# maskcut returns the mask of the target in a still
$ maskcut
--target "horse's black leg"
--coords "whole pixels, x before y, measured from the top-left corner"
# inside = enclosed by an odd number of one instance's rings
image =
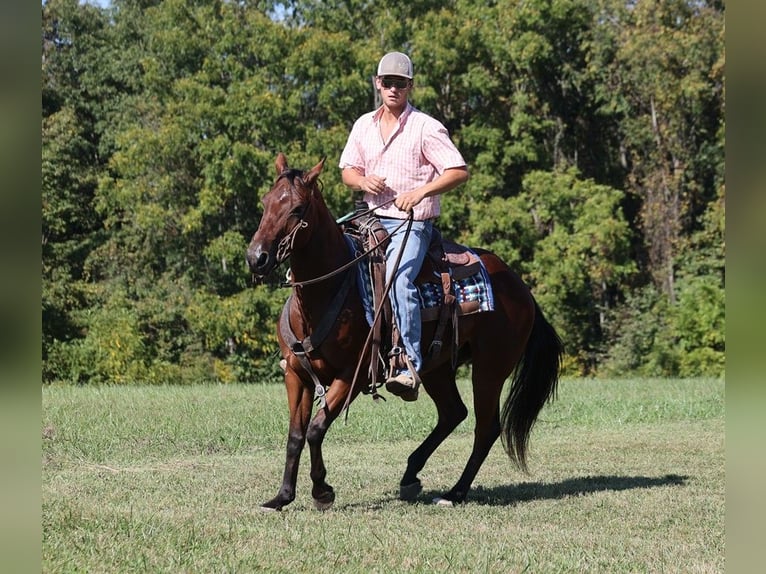
[[[290,412],[290,418],[286,450],[286,458],[282,484],[276,497],[262,504],[261,508],[265,510],[280,510],[295,499],[298,468],[301,454],[306,440],[306,432],[312,408],[312,391],[306,388],[294,374],[288,373],[285,378]]]
[[[312,489],[312,497],[316,508],[320,510],[327,510],[333,505],[335,498],[334,489],[325,481],[327,472],[322,453],[322,443],[332,421],[327,415],[329,411],[325,408],[318,411],[308,428],[307,441],[308,439],[311,463],[310,476],[313,484]]]
[[[446,504],[461,503],[465,501],[471,485],[492,447],[500,435],[501,427],[499,418],[500,398],[505,379],[510,372],[511,368],[510,363],[503,371],[497,355],[480,357],[476,352],[473,361],[473,371],[472,375],[474,396],[474,408],[476,420],[473,449],[462,474],[457,482],[450,491],[434,501],[438,504]],[[515,361],[515,356],[509,358]]]
[[[288,438],[286,452],[286,460],[282,484],[276,497],[262,504],[263,510],[280,510],[285,506],[291,503],[295,498],[298,467],[300,458],[305,441],[305,435],[302,431],[294,432],[291,430],[288,434]]]
[[[467,416],[467,409],[460,396],[455,383],[455,375],[449,365],[445,365],[425,374],[422,378],[424,387],[436,405],[438,416],[437,424],[432,431],[419,447],[409,456],[405,472],[400,482],[400,499],[405,500],[414,500],[422,489],[418,474],[424,467],[428,459],[439,446]]]
[[[472,483],[496,440],[500,435],[501,429],[497,413],[493,420],[480,431],[477,424],[473,449],[462,475],[452,489],[441,497],[436,498],[434,502],[438,504],[445,504],[450,505],[465,502],[469,490]]]
[[[318,411],[308,426],[307,439],[311,461],[310,475],[313,483],[312,492],[315,507],[320,510],[327,510],[333,505],[335,498],[334,490],[326,481],[327,472],[322,453],[322,444],[331,424],[339,415],[344,407],[349,389],[349,385],[346,381],[353,377],[353,372],[341,374],[344,378],[335,379],[331,384],[326,396],[326,406]],[[366,383],[365,381],[361,380],[357,382],[351,401],[355,398]]]

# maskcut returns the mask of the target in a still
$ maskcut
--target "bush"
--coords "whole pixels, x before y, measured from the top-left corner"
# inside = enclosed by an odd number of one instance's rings
[[[725,352],[723,290],[710,283],[711,278],[696,278],[677,281],[677,299],[675,304],[651,285],[639,290],[611,315],[609,325],[608,340],[612,342],[601,365],[601,374],[612,377],[619,376],[673,377],[723,376],[725,367]]]
[[[43,369],[45,382],[62,382],[80,384],[179,384],[253,382],[271,382],[281,379],[276,332],[278,317],[287,294],[264,286],[245,290],[225,298],[205,291],[188,292],[179,284],[172,293],[158,285],[155,296],[134,300],[118,289],[97,305],[92,305],[77,317],[82,336],[68,341],[54,340],[49,344]]]

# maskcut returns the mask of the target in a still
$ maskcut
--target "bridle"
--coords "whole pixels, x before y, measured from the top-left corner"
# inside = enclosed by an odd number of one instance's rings
[[[276,254],[277,266],[289,258],[294,248],[294,244],[297,233],[302,229],[307,228],[309,224],[304,218],[311,203],[312,193],[308,200],[303,205],[300,211],[297,215],[298,221],[294,227],[278,242]],[[292,177],[289,182],[292,187],[295,188],[294,179],[297,177],[302,185],[306,187],[305,183],[297,172],[288,170],[279,175],[276,182],[277,183],[282,179]]]
[[[298,231],[308,227],[308,222],[302,218],[305,212],[305,208],[300,216],[298,222],[289,233],[284,236],[278,243],[276,255],[277,265],[282,263],[289,258],[294,248],[294,242]]]

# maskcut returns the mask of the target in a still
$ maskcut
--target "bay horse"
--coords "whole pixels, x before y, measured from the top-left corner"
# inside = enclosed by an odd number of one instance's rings
[[[346,289],[348,275],[331,273],[353,260],[342,230],[327,207],[318,184],[325,158],[308,171],[289,168],[285,154],[279,153],[275,162],[277,178],[263,198],[263,215],[247,250],[247,262],[256,280],[263,278],[289,257],[292,284],[310,283],[294,287],[284,307],[278,335],[289,409],[289,424],[283,480],[276,497],[262,504],[263,510],[280,510],[295,499],[299,460],[306,442],[309,446],[312,495],[315,507],[321,510],[331,507],[336,497],[333,489],[326,481],[327,472],[322,453],[322,443],[331,424],[365,386],[365,369],[361,381],[354,381],[361,356],[370,329],[358,289]],[[521,278],[493,253],[476,249],[492,282],[495,309],[459,317],[457,365],[471,362],[475,428],[473,448],[461,476],[450,490],[433,501],[447,506],[465,502],[470,486],[494,443],[500,435],[509,458],[522,472],[527,470],[526,458],[529,435],[543,405],[555,397],[563,350],[562,343]],[[438,355],[427,360],[420,375],[423,387],[435,404],[439,420],[425,440],[410,454],[400,485],[400,499],[414,501],[423,489],[418,475],[434,451],[469,414],[456,385],[456,366],[447,344]],[[322,333],[316,348],[296,353],[294,341],[307,341],[321,329]],[[422,348],[427,350],[434,331],[433,322],[423,324]],[[501,409],[501,392],[508,377],[513,381]],[[332,304],[337,308],[329,324],[323,320]],[[322,395],[320,405],[312,418],[316,396]],[[317,282],[309,281],[330,274],[330,278]],[[294,337],[285,336],[285,324]]]

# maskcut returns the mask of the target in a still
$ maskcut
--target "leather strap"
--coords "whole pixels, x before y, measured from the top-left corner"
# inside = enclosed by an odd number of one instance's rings
[[[430,345],[428,352],[432,358],[438,355],[443,345],[443,337],[448,320],[452,319],[453,325],[456,329],[456,297],[452,291],[452,282],[449,272],[441,272],[441,279],[444,296],[444,301],[442,306],[440,307],[438,323]]]
[[[326,401],[325,397],[326,391],[325,387],[319,380],[311,365],[308,355],[318,349],[321,344],[328,335],[338,316],[341,308],[348,294],[353,281],[354,275],[351,271],[347,271],[343,284],[331,303],[329,308],[322,318],[318,327],[307,337],[300,341],[291,329],[289,319],[289,311],[292,295],[288,299],[284,306],[280,317],[279,328],[281,334],[293,355],[298,359],[301,365],[311,378],[315,385],[315,396],[318,402],[319,408],[324,408]]]

